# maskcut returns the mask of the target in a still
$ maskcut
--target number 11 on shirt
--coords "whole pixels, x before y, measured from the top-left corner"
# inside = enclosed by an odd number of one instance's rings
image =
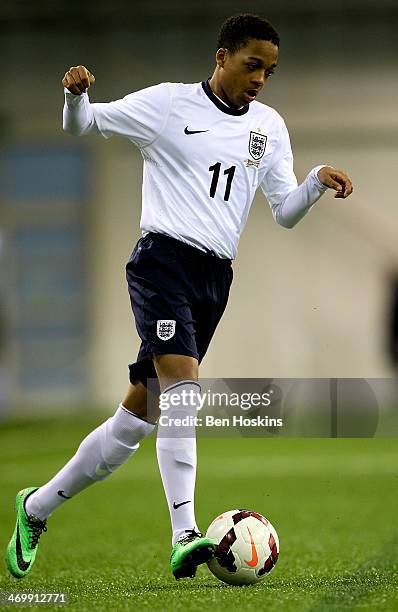
[[[213,176],[210,188],[210,197],[214,198],[216,193],[220,172],[221,167],[221,163],[217,162],[212,166],[209,167],[209,171],[213,172]],[[228,201],[229,199],[233,177],[235,172],[236,166],[232,166],[225,170],[223,174],[228,176],[224,195],[224,200]]]

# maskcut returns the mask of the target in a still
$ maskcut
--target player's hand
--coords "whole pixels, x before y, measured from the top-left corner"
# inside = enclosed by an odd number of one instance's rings
[[[335,198],[345,198],[349,196],[353,191],[353,186],[351,181],[347,174],[341,170],[337,170],[331,167],[326,167],[321,168],[318,172],[318,177],[322,184],[336,191]]]
[[[69,90],[72,94],[79,95],[86,91],[91,85],[95,83],[95,78],[85,66],[79,65],[81,66],[72,67],[66,72],[62,80],[63,86]]]

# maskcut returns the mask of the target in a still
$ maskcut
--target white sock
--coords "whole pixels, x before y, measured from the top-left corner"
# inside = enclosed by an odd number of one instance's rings
[[[160,397],[161,416],[159,420],[157,439],[157,458],[171,518],[172,528],[172,542],[173,546],[186,530],[197,529],[194,510],[194,495],[196,475],[196,433],[194,424],[183,427],[176,424],[174,420],[190,417],[190,421],[197,416],[198,396],[201,390],[199,382],[189,380],[179,382],[165,389]],[[166,397],[172,394],[174,403],[166,409]]]
[[[43,521],[60,505],[96,481],[104,480],[129,458],[139,447],[139,441],[150,434],[153,430],[155,425],[137,417],[120,404],[115,414],[93,431],[83,440],[74,456],[50,481],[27,498],[25,508],[28,514],[33,514]]]

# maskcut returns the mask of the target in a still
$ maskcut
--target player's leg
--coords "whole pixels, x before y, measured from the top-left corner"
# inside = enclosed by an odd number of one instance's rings
[[[179,516],[180,508],[172,501],[181,491],[180,469],[177,462],[173,462],[169,453],[161,451],[162,447],[172,446],[173,439],[167,439],[167,429],[162,433],[161,419],[159,423],[157,441],[159,464],[161,470],[172,521],[174,539],[178,538],[172,550],[171,563],[173,572],[176,577],[188,576],[194,574],[197,565],[205,561],[210,540],[193,536],[184,538],[183,534],[178,537],[178,529],[189,529],[189,525],[195,524],[193,503],[184,505],[185,513]],[[197,262],[195,268],[200,271],[204,282],[202,288],[198,282],[198,299],[193,301],[192,315],[195,321],[195,341],[200,363],[206,352],[227,304],[233,274],[230,261],[209,257]],[[189,370],[181,371],[183,363],[189,364],[186,359],[171,355],[157,356],[156,367],[163,391],[184,391],[184,382],[198,383]],[[193,432],[188,432],[183,440],[181,428],[176,433],[178,445],[174,447],[175,454],[182,447],[183,453],[195,459],[196,468],[196,447]],[[189,460],[185,470],[186,488],[181,498],[194,500],[193,494],[195,483],[195,470],[189,467]],[[176,418],[187,414],[194,416],[198,410],[195,402],[187,408],[183,406]],[[186,554],[190,547],[198,545],[198,539],[203,549]],[[195,370],[199,368],[195,359]],[[164,390],[164,384],[170,385]],[[173,473],[179,476],[173,479]],[[199,385],[196,391],[201,391]]]
[[[26,501],[25,505],[28,512],[44,520],[60,505],[87,487],[95,482],[104,480],[129,458],[139,447],[139,441],[151,433],[155,425],[145,420],[146,412],[147,390],[140,382],[135,385],[130,385],[125,397],[113,416],[109,418],[86,437],[81,443],[72,459],[46,484],[30,495]]]
[[[147,378],[155,378],[161,385],[163,392],[172,392],[174,401],[168,413],[170,419],[175,414],[181,417],[196,416],[197,410],[196,398],[200,389],[197,379],[199,353],[196,340],[196,329],[202,314],[198,311],[199,318],[194,311],[196,305],[208,300],[218,300],[218,290],[216,296],[213,274],[214,258],[195,248],[163,235],[149,233],[140,241],[134,250],[126,268],[129,291],[136,327],[142,341],[142,347],[136,363],[130,365],[130,380],[138,379],[147,384]],[[158,427],[157,450],[160,470],[170,511],[173,532],[172,571],[176,577],[195,575],[196,565],[205,561],[201,534],[197,533],[194,511],[194,494],[196,470],[196,440],[194,427],[189,431],[176,430],[165,424],[162,413]],[[150,359],[153,374],[148,374],[148,361],[154,354],[156,372]],[[184,395],[189,397],[192,391],[192,401],[184,404]],[[210,549],[205,552],[212,556],[214,547],[208,542]],[[191,542],[179,542],[187,537]],[[212,332],[216,328],[211,321]],[[165,402],[162,393],[161,404]]]
[[[196,437],[195,426],[200,388],[198,381],[198,360],[189,356],[169,354],[171,355],[154,355],[154,361],[162,393],[160,405],[162,409],[158,427],[157,444],[157,454],[159,467],[171,518],[172,530],[172,552],[170,561],[172,572],[177,579],[194,576],[198,565],[210,559],[214,553],[213,543],[207,538],[203,537],[198,528],[195,517],[194,500],[196,473]],[[188,420],[188,424],[181,425],[181,419]]]
[[[188,530],[197,529],[194,508],[194,492],[196,473],[196,443],[195,426],[183,427],[174,425],[175,419],[180,418],[194,418],[196,414],[196,405],[195,398],[200,389],[198,381],[198,360],[192,357],[180,355],[154,355],[154,361],[160,384],[164,405],[168,394],[172,395],[172,401],[163,412],[163,418],[159,421],[157,436],[157,452],[159,467],[170,513],[172,529],[172,545]],[[185,395],[186,399],[183,405],[182,399]]]
[[[190,289],[192,278],[184,265],[184,253],[178,253],[183,244],[164,235],[149,234],[139,241],[126,267],[128,286],[136,327],[142,341],[142,345],[136,363],[130,365],[130,380],[140,380],[147,385],[149,379],[156,379],[164,388],[176,381],[184,380],[192,387],[197,388],[198,366],[194,332],[194,324],[190,306]],[[165,487],[173,522],[173,544],[184,528],[175,525],[173,503],[179,504],[178,498],[171,500],[172,493],[168,493],[169,488],[166,483]],[[196,464],[196,451],[191,451],[191,459],[178,462],[179,468],[183,471],[192,474],[194,483]],[[167,459],[160,459],[160,470],[163,478],[166,470]],[[191,499],[188,509],[182,506],[179,515],[188,515],[193,504]],[[186,443],[193,449],[196,442],[194,435]],[[163,429],[160,423],[158,440],[166,437],[162,435]],[[196,527],[194,519],[187,522],[190,529]],[[175,460],[169,452],[171,464],[175,465]],[[168,441],[176,447],[178,440]],[[189,251],[198,251],[191,247],[184,247]],[[164,455],[160,449],[157,456]],[[155,368],[152,358],[155,354]],[[176,476],[175,483],[180,479]]]
[[[93,483],[104,480],[133,455],[139,447],[139,442],[153,431],[154,423],[146,421],[147,401],[147,391],[143,384],[138,382],[134,385],[130,384],[127,394],[113,416],[100,425],[83,440],[73,457],[51,480],[41,487],[28,487],[18,493],[16,499],[16,510],[17,518],[15,530],[8,546],[6,558],[9,570],[16,578],[22,578],[29,572],[34,562],[41,533],[46,530],[46,520],[56,508]],[[158,402],[156,397],[152,401]]]

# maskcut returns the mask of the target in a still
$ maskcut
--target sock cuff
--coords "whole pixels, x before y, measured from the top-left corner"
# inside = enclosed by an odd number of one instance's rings
[[[199,392],[201,391],[201,387],[200,383],[196,380],[190,379],[186,379],[188,380],[182,380],[175,383],[165,388],[162,392],[162,394],[167,393],[178,388],[179,386],[193,385],[197,386],[199,390]]]
[[[149,426],[155,427],[156,423],[150,421],[144,418],[137,415],[133,412],[129,410],[121,403],[120,403],[118,408],[128,414],[128,415],[133,417],[141,421],[146,424],[151,425]]]
[[[154,429],[155,425],[144,420],[138,417],[120,405],[119,406],[114,415],[104,423],[104,429],[103,434],[105,441],[110,436],[119,442],[128,446],[131,447],[135,446],[139,441],[151,434]]]

